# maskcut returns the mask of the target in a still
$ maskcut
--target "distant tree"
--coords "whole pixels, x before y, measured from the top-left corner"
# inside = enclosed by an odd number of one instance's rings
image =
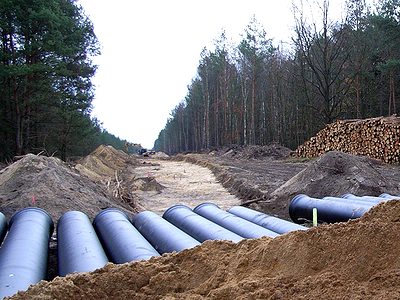
[[[238,63],[239,72],[241,80],[241,85],[244,116],[243,123],[244,144],[259,144],[264,140],[263,135],[266,128],[264,120],[267,120],[267,111],[268,107],[266,96],[263,92],[265,91],[266,68],[265,67],[267,61],[275,50],[270,39],[266,39],[266,32],[254,16],[245,30],[245,35],[238,47],[239,58]],[[261,107],[261,111],[256,109]]]
[[[323,0],[321,8],[322,20],[322,28],[318,30],[318,26],[314,23],[310,24],[305,20],[303,9],[301,6],[296,13],[296,35],[294,42],[296,47],[298,63],[301,65],[301,75],[308,100],[308,105],[314,112],[314,116],[320,119],[320,124],[324,124],[332,122],[342,114],[343,110],[343,102],[350,87],[346,78],[347,77],[346,68],[350,57],[349,46],[346,42],[346,33],[343,28],[342,24],[334,23],[329,20],[329,0]]]

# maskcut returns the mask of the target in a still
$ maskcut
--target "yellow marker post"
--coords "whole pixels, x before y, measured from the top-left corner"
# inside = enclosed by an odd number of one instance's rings
[[[318,217],[317,208],[313,208],[313,226],[317,226],[318,222]]]

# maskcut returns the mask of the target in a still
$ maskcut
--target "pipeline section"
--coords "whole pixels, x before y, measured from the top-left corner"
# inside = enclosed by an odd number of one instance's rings
[[[4,214],[0,212],[0,247],[1,245],[3,240],[7,232],[7,223],[6,218]]]
[[[198,241],[166,220],[154,213],[149,211],[144,211],[137,214],[132,218],[132,222],[138,230],[154,247],[161,254],[177,251],[178,252],[182,250],[192,248],[200,244]]]
[[[96,216],[93,222],[93,225],[97,233],[99,238],[112,262],[119,264],[132,261],[145,260],[155,256],[159,256],[159,254],[154,248],[140,233],[132,224],[126,214],[118,209],[111,208],[102,211],[98,214]]]
[[[64,276],[71,273],[78,272],[89,272],[100,268],[104,266],[108,263],[108,259],[89,219],[86,214],[78,211],[71,211],[64,213],[58,222],[57,228],[58,252],[58,271],[60,276]]]
[[[396,200],[394,199],[400,200],[400,195],[393,195],[385,193],[382,194],[378,196],[381,198],[382,198],[390,200]]]
[[[169,208],[164,212],[163,217],[165,219],[200,242],[204,242],[206,240],[228,240],[234,242],[239,242],[244,238],[223,227],[195,213],[187,206],[178,204]]]
[[[265,214],[245,207],[239,206],[234,206],[228,210],[228,212],[253,223],[275,232],[281,234],[298,230],[307,230],[308,228],[285,220]]]
[[[34,207],[29,207],[16,212],[12,217],[9,224],[10,228],[8,233],[0,249],[0,300],[7,296],[11,296],[19,291],[24,291],[31,285],[36,283],[46,278],[49,240],[51,236],[54,226],[52,219],[44,210]]]
[[[326,222],[328,223],[343,222],[361,217],[366,212],[374,205],[367,205],[348,201],[347,203],[326,199],[311,198],[306,195],[301,194],[294,197],[291,202],[289,208],[289,214],[292,220],[297,223],[303,223],[307,220],[311,222],[313,213],[313,208],[317,208],[318,214],[318,222]]]
[[[348,193],[343,195],[342,194],[342,198],[347,199],[353,201],[362,201],[371,203],[374,205],[376,205],[382,202],[388,201],[389,199],[382,198],[382,197],[364,196],[357,196],[350,193]]]
[[[273,238],[280,235],[273,231],[267,229],[263,227],[241,218],[231,213],[225,211],[221,209],[216,205],[212,203],[202,203],[194,208],[194,212],[225,228],[245,238],[259,238],[265,236],[271,237]]]
[[[323,197],[322,200],[326,200],[331,201],[338,202],[346,204],[352,203],[361,205],[370,208],[378,204],[379,202],[375,201],[377,200],[363,199],[359,198],[361,199],[356,198],[352,199],[353,198],[347,198],[333,197],[327,196],[329,197]]]

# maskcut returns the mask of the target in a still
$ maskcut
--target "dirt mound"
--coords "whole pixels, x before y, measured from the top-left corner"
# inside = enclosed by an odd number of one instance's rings
[[[18,161],[0,171],[0,210],[9,218],[16,211],[22,208],[30,206],[36,206],[45,209],[52,217],[55,222],[65,212],[69,210],[79,210],[85,213],[92,218],[102,209],[109,207],[119,207],[127,212],[130,207],[111,200],[110,195],[98,185],[85,177],[79,174],[66,164],[57,158],[40,156],[29,154]]]
[[[165,158],[169,158],[169,155],[163,152],[157,152],[153,155],[151,156],[154,158],[161,159]]]
[[[120,172],[128,166],[126,165],[138,165],[138,161],[134,157],[130,156],[124,152],[116,149],[111,146],[100,145],[97,149],[87,156],[78,162],[78,163],[75,167],[81,173],[85,175],[95,181],[101,181],[107,178],[111,178],[115,177],[116,172]]]
[[[201,246],[175,254],[171,254],[145,261],[120,265],[110,264],[103,268],[92,273],[77,274],[57,279],[51,282],[41,282],[27,291],[14,296],[13,299],[141,299],[228,299],[233,297],[237,299],[342,299],[400,299],[400,258],[398,254],[400,243],[398,236],[400,228],[400,201],[392,201],[380,205],[372,210],[359,220],[313,228],[309,230],[290,233],[274,239],[264,238],[244,241],[237,244],[218,241],[206,242]]]
[[[384,165],[378,161],[366,157],[358,156],[336,151],[332,151],[325,154],[318,159],[310,163],[307,167],[271,193],[269,201],[262,205],[263,209],[272,210],[280,206],[286,211],[290,200],[297,194],[306,194],[312,197],[340,196],[346,193],[351,193],[361,196],[366,195],[377,196],[384,192],[396,195],[400,193],[400,167]]]
[[[147,191],[154,191],[159,192],[165,188],[166,187],[162,185],[153,177],[139,177],[133,181],[133,186],[136,190]]]
[[[129,155],[122,151],[116,149],[111,146],[100,145],[96,150],[78,162],[78,163],[75,167],[81,174],[100,184],[105,188],[117,199],[121,202],[128,205],[135,210],[141,208],[137,195],[133,192],[138,185],[135,182],[137,178],[133,175],[133,169],[141,163],[139,161],[135,156]]]
[[[262,146],[258,145],[245,145],[247,146],[240,145],[236,145],[229,147],[217,150],[210,152],[210,155],[217,156],[240,159],[260,159],[269,158],[278,159],[287,158],[291,154],[292,150],[283,146],[274,143],[269,145]]]

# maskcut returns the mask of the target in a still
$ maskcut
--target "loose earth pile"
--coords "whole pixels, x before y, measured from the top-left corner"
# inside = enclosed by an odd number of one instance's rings
[[[78,210],[86,213],[91,219],[101,210],[108,207],[116,207],[128,212],[131,207],[115,199],[106,188],[81,175],[72,168],[58,158],[52,157],[47,157],[28,154],[18,161],[0,171],[0,211],[5,214],[9,221],[12,214],[20,209],[31,206],[35,206],[44,209],[51,215],[52,219],[56,222],[63,213],[70,210]]]

